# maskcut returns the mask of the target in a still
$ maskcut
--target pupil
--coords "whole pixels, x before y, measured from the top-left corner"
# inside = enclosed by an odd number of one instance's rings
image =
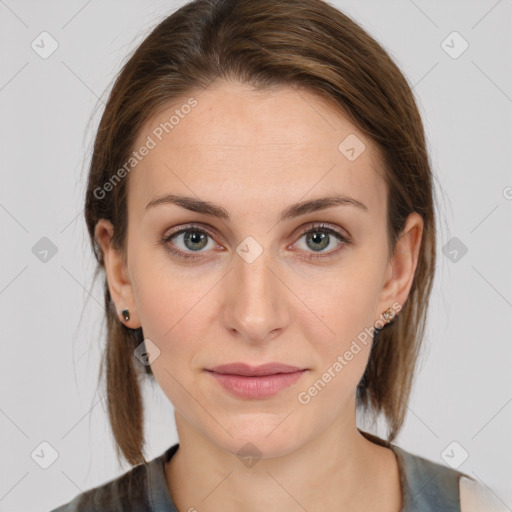
[[[193,246],[201,243],[201,239],[205,240],[205,235],[199,232],[195,231],[191,231],[186,234],[185,238],[185,242],[191,242]],[[204,242],[199,248],[201,248],[205,246]],[[197,248],[198,247],[191,247],[193,248]]]
[[[318,233],[318,232],[308,237],[311,239],[315,242],[317,250],[320,247],[321,249],[325,248],[328,244],[328,236],[327,233]],[[322,242],[322,241],[327,242],[327,244],[325,243],[322,244],[321,247],[318,244]]]

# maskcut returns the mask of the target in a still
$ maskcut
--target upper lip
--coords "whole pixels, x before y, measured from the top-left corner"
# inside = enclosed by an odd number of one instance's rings
[[[283,373],[290,373],[303,370],[305,369],[300,367],[287,365],[276,362],[269,363],[258,366],[252,366],[242,362],[237,362],[217,366],[206,369],[216,373],[247,376],[262,376]]]

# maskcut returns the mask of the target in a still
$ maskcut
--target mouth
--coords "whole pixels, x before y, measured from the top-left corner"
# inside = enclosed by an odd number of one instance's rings
[[[225,390],[239,398],[252,399],[258,399],[272,397],[297,382],[308,369],[295,366],[286,365],[279,363],[270,363],[259,366],[253,366],[243,363],[229,363],[231,364],[217,366],[206,370],[222,387]]]
[[[254,366],[241,362],[236,362],[217,366],[206,369],[209,371],[220,374],[228,375],[251,376],[251,377],[258,376],[264,376],[278,374],[286,374],[304,370],[307,368],[296,366],[292,366],[276,362],[268,363],[258,366]]]

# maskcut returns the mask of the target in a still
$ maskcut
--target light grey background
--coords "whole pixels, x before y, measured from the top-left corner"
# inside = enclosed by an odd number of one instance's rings
[[[157,1],[0,1],[0,45],[1,171],[0,204],[1,246],[0,287],[1,350],[0,367],[0,511],[48,510],[70,500],[81,491],[99,485],[130,469],[117,467],[105,406],[97,378],[103,340],[102,291],[98,285],[91,289],[93,258],[86,235],[83,213],[84,185],[94,132],[113,79],[131,51],[163,17],[185,2]],[[512,511],[512,337],[510,333],[512,314],[512,187],[511,156],[512,128],[512,0],[450,1],[402,0],[391,1],[346,1],[331,2],[362,24],[389,51],[410,81],[424,119],[436,181],[439,212],[439,261],[428,334],[405,426],[396,443],[409,451],[443,463],[442,453],[455,440],[458,444],[450,456],[459,458],[465,449],[470,456],[458,468],[484,482]],[[153,458],[177,441],[172,407],[158,387],[147,386],[147,458]],[[47,30],[60,46],[45,60],[30,46]],[[50,238],[58,252],[44,264],[32,251],[42,237]],[[453,262],[442,250],[456,236],[468,251]],[[443,42],[455,30],[470,46],[457,59],[447,54],[461,49],[462,40],[453,35]],[[51,461],[51,449],[41,442],[49,443],[59,456],[46,470],[39,465]]]

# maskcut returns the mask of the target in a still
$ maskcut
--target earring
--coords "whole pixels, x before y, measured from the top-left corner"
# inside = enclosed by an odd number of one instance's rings
[[[122,312],[123,317],[124,321],[129,321],[130,317],[129,310],[127,309],[123,309]]]
[[[389,307],[386,311],[385,310],[382,314],[386,322],[387,325],[394,317],[395,316],[393,308]]]

